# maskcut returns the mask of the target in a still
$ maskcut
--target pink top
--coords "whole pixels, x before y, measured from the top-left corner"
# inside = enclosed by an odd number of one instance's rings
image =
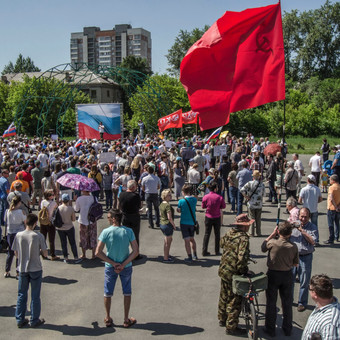
[[[294,223],[293,222],[299,221],[299,209],[298,207],[294,207],[290,212],[290,217],[289,215],[288,222]]]
[[[210,192],[202,198],[202,207],[203,209],[207,209],[206,212],[206,217],[211,218],[218,218],[222,215],[220,210],[225,208],[226,206],[225,202],[222,196],[221,196],[214,192]]]

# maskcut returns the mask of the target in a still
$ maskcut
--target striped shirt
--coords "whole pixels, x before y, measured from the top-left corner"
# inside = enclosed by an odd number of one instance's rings
[[[320,308],[315,308],[309,317],[308,321],[303,333],[301,340],[310,340],[313,333],[317,333],[321,335],[322,340],[333,340],[340,339],[340,305],[337,299],[334,296],[334,302]]]

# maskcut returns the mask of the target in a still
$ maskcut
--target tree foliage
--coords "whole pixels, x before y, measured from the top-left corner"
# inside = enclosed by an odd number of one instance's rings
[[[317,76],[322,79],[340,76],[340,30],[339,26],[340,20],[340,2],[332,3],[328,0],[318,9],[307,11],[301,13],[296,10],[284,14],[283,19],[283,29],[285,49],[286,69],[286,73],[295,80],[303,81],[313,76]]]
[[[125,57],[122,62],[120,66],[124,68],[140,72],[146,75],[152,75],[152,71],[147,59],[130,55],[126,57]]]
[[[37,67],[34,64],[34,63],[30,57],[24,58],[21,53],[19,55],[14,65],[11,61],[10,61],[8,65],[5,66],[2,72],[2,75],[9,73],[15,73],[34,72],[40,72],[41,70]]]
[[[41,110],[46,104],[49,106],[49,113],[46,118],[45,125],[45,132],[55,128],[60,108],[70,92],[72,88],[64,85],[61,81],[54,79],[48,79],[42,78],[38,80],[34,78],[29,78],[27,75],[22,82],[14,82],[10,85],[0,82],[0,113],[1,129],[3,130],[13,121],[19,105],[26,106],[24,115],[21,121],[21,128],[22,132],[28,135],[35,135],[38,121]],[[74,136],[76,131],[76,125],[75,104],[86,103],[91,103],[90,98],[83,92],[73,89],[72,96],[72,101],[65,114],[64,121],[64,135],[69,136]],[[31,89],[29,100],[25,101],[26,96],[28,89]]]
[[[185,30],[181,30],[175,39],[175,42],[168,51],[166,58],[168,59],[168,63],[170,67],[166,70],[173,76],[178,77],[179,75],[181,62],[188,50],[195,42],[201,38],[204,33],[208,30],[209,26],[205,25],[202,29],[196,28],[189,32],[189,31]]]

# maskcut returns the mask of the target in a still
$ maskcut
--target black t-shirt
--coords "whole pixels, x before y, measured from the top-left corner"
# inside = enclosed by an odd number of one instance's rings
[[[67,187],[63,186],[64,185],[59,184],[59,189],[62,190],[68,190],[71,188]],[[57,180],[66,174],[67,174],[67,171],[63,172],[65,171],[61,172],[58,176],[57,174]]]
[[[138,214],[140,209],[141,201],[140,196],[135,192],[121,192],[121,193],[119,197],[120,208],[124,215],[125,214]]]

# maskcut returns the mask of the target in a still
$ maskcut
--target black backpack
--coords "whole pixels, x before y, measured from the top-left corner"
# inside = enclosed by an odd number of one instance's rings
[[[89,210],[88,215],[88,219],[90,223],[94,223],[95,222],[102,217],[103,213],[103,209],[102,206],[97,200],[95,196],[92,197],[94,197],[94,201],[90,207]]]
[[[51,220],[52,225],[56,228],[61,228],[63,226],[63,222],[62,217],[60,213],[59,208],[56,208],[53,213]]]

